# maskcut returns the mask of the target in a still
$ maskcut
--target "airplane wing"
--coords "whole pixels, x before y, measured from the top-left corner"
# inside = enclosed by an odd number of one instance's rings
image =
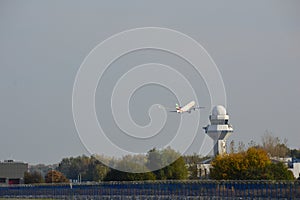
[[[198,109],[204,109],[206,107],[198,107],[200,106],[192,108],[195,110]]]

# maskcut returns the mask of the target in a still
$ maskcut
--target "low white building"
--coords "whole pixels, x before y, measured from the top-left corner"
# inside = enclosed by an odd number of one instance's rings
[[[297,179],[300,177],[300,162],[292,162],[288,163],[289,170],[293,172],[294,177]]]

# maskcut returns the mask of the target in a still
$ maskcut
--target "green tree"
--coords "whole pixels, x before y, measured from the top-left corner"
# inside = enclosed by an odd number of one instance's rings
[[[89,161],[89,157],[88,157],[84,155],[83,156],[79,156],[75,158],[71,157],[72,158],[65,158],[60,162],[58,168],[57,166],[57,170],[61,172],[66,175],[67,178],[72,179],[78,179],[78,177],[79,173],[82,177],[82,180],[86,180],[86,176],[85,176],[87,168],[88,168]]]
[[[132,156],[124,156],[123,159],[118,162],[116,166],[117,169],[121,169],[125,171],[120,171],[112,168],[105,178],[105,181],[132,181],[151,180],[155,180],[155,176],[152,172],[140,173],[131,173],[132,170],[133,172],[137,172],[148,171],[148,169],[146,169],[141,165],[132,161]],[[130,172],[128,172],[126,171],[131,171]]]
[[[183,157],[181,157],[179,153],[170,148],[165,148],[167,149],[159,150],[153,149],[148,152],[147,157],[141,156],[124,156],[123,159],[116,163],[116,169],[123,169],[125,172],[120,171],[112,169],[107,175],[105,179],[107,181],[122,181],[153,180],[157,179],[161,180],[172,179],[186,179],[188,174],[187,168],[185,165],[185,161]],[[142,173],[129,173],[125,171],[143,172],[144,171],[151,171],[154,169],[158,169],[152,172]],[[146,162],[146,166],[144,165]],[[162,166],[166,166],[162,168]]]
[[[91,157],[88,164],[87,168],[84,172],[83,180],[96,181],[98,182],[104,180],[105,177],[109,171],[109,168],[103,164],[96,158],[93,156],[91,156]]]
[[[135,181],[150,180],[154,180],[156,179],[155,175],[151,172],[141,173],[135,173],[125,172],[113,169],[111,169],[107,175],[104,180],[107,181]]]
[[[43,177],[42,177],[41,173],[40,173],[36,171],[32,172],[25,172],[24,175],[24,183],[27,184],[43,183],[44,181]]]
[[[162,168],[162,166],[166,163],[163,163],[161,152],[159,151],[155,148],[154,148],[149,151],[148,150],[147,161],[147,168],[152,171],[155,170]]]
[[[72,158],[65,158],[60,162],[58,167],[56,169],[66,175],[67,178],[75,180],[79,178],[78,177],[80,174],[82,182],[83,181],[100,181],[104,179],[109,170],[109,168],[100,162],[98,158],[94,155],[90,157],[83,155],[84,156],[79,156],[75,158],[71,157]]]
[[[168,179],[179,180],[183,180],[187,179],[188,175],[188,171],[186,166],[185,165],[184,159],[180,156],[176,161],[162,169],[160,169],[164,172],[162,173],[166,176],[163,178]]]
[[[148,152],[148,161],[147,165],[149,166],[149,169],[156,169],[159,167],[166,166],[162,168],[157,170],[153,172],[158,180],[177,179],[187,179],[188,174],[188,170],[185,164],[185,161],[183,157],[177,152],[169,147],[168,148],[161,150],[159,150],[153,149]],[[155,166],[157,168],[152,168]]]
[[[277,163],[271,163],[267,168],[267,179],[276,180],[294,180],[295,178],[292,172],[289,170],[288,169],[286,165],[283,164],[285,163],[279,162]]]
[[[294,149],[290,150],[290,156],[293,158],[300,159],[300,149],[296,150],[298,149]]]
[[[121,169],[124,171],[120,171],[115,169],[111,169],[105,178],[105,181],[134,181],[151,180],[155,180],[155,175],[151,172],[146,172],[144,171],[149,171],[149,169],[145,167],[145,156],[139,155],[135,156],[127,155],[120,160],[116,163],[116,167],[117,169]],[[132,172],[140,172],[138,173],[130,173]]]
[[[48,183],[67,183],[70,181],[60,172],[55,170],[51,170],[46,174],[45,178],[45,182]]]

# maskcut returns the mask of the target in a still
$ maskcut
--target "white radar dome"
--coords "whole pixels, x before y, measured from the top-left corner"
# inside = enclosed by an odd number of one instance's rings
[[[212,111],[212,115],[216,116],[217,115],[226,115],[227,113],[226,112],[226,108],[225,110],[224,106],[220,105],[218,105],[214,107]]]

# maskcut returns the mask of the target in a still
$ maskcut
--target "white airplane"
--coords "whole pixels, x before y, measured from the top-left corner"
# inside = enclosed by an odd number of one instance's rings
[[[206,108],[204,107],[196,107],[195,105],[195,101],[191,101],[191,102],[182,107],[177,104],[176,105],[176,112],[175,110],[173,111],[169,111],[172,112],[182,113],[186,112],[191,113],[192,110],[201,109]]]

